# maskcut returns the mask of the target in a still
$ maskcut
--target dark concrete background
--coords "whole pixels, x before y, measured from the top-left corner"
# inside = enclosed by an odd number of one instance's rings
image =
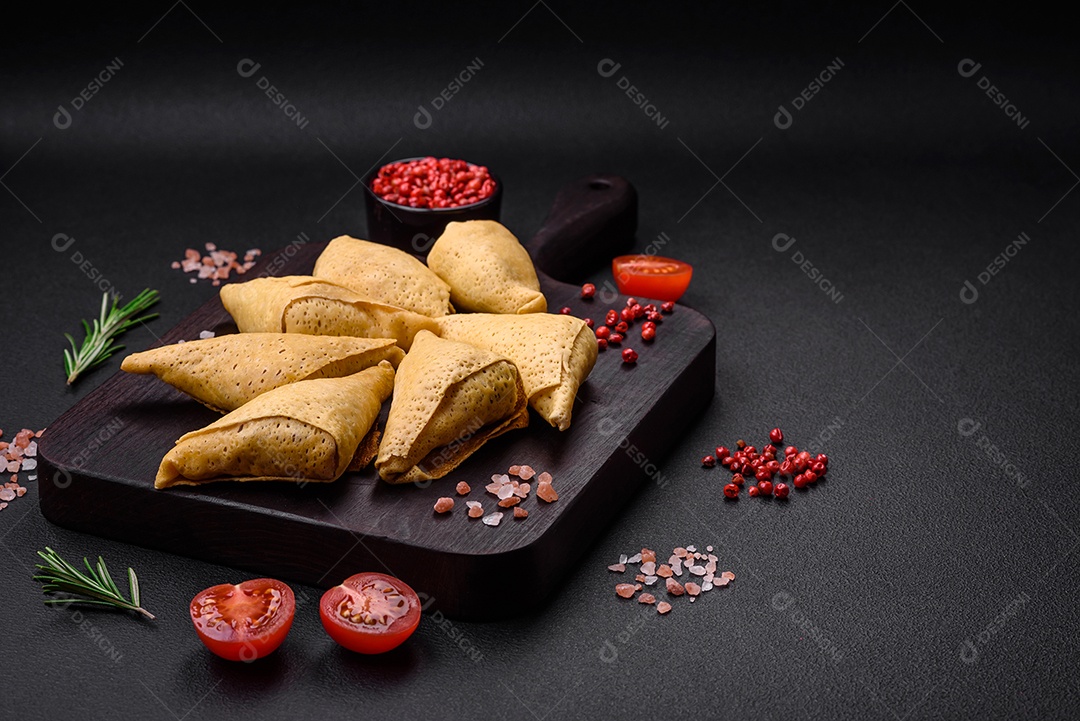
[[[523,238],[539,227],[560,184],[594,170],[624,174],[641,193],[639,250],[666,233],[665,253],[693,262],[696,276],[684,302],[710,315],[718,328],[717,400],[660,466],[668,487],[646,487],[542,614],[500,624],[440,624],[430,616],[407,646],[383,658],[356,658],[334,647],[308,605],[281,651],[265,663],[236,667],[208,656],[191,631],[184,604],[200,588],[237,578],[239,572],[56,528],[42,519],[33,492],[0,513],[0,580],[8,603],[0,660],[18,681],[4,686],[3,717],[48,719],[81,702],[90,718],[302,717],[347,712],[393,717],[635,717],[671,713],[734,718],[1071,718],[1077,714],[1077,555],[1075,285],[1078,168],[1076,50],[1063,18],[1029,7],[996,15],[980,4],[943,11],[914,3],[704,9],[696,4],[579,7],[551,2],[426,8],[367,4],[224,11],[188,2],[123,12],[85,7],[74,16],[44,5],[4,25],[0,82],[0,234],[4,343],[0,424],[8,441],[20,427],[42,428],[117,369],[116,359],[69,390],[62,381],[63,336],[96,310],[101,291],[69,257],[75,250],[126,296],[148,286],[162,291],[161,318],[123,338],[139,350],[217,291],[168,267],[189,247],[274,250],[304,232],[314,240],[366,232],[356,178],[384,159],[431,153],[487,162],[505,181],[504,221]],[[759,439],[774,425],[834,459],[828,481],[784,503],[721,502],[719,470],[702,471],[698,459],[716,443]],[[661,619],[615,599],[605,565],[643,545],[661,549],[713,543],[737,582]],[[35,551],[48,544],[70,557],[103,554],[115,570],[133,565],[159,622],[150,624],[105,611],[47,610],[30,575]],[[421,130],[413,116],[477,58],[483,66]],[[838,58],[843,66],[782,130],[773,117]],[[117,57],[121,67],[61,130],[53,117]],[[307,122],[299,129],[256,85],[261,76],[279,88]],[[985,76],[1027,120],[1021,128],[978,87]],[[792,261],[799,251],[843,296],[836,303]],[[666,121],[661,128],[618,87],[625,76]],[[1029,238],[984,285],[978,276],[1023,233]],[[76,239],[63,254],[50,244],[58,232]],[[248,79],[236,71],[244,58],[261,64]],[[966,58],[982,65],[970,78],[957,69]],[[606,58],[621,65],[611,78],[597,72]],[[979,291],[974,303],[961,301],[965,280]],[[309,603],[319,591],[296,588]]]

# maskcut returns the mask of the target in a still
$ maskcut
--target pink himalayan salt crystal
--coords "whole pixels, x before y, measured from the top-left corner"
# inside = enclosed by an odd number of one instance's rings
[[[617,584],[615,588],[617,595],[623,598],[631,598],[637,590],[634,584],[622,583],[624,584]]]
[[[523,499],[528,497],[531,487],[529,483],[519,483],[514,488],[514,494]]]
[[[518,465],[511,465],[507,472],[511,475],[517,476],[519,473],[521,467]]]
[[[527,465],[521,466],[517,475],[523,480],[529,480],[535,475],[535,471],[531,467]]]
[[[467,482],[461,480],[456,486],[456,490],[457,494],[462,495],[467,495],[471,490],[471,488]]]
[[[483,508],[481,503],[474,501],[467,502],[468,509],[467,513],[470,518],[480,518],[483,514]]]
[[[498,526],[502,519],[504,514],[501,512],[495,512],[483,518],[482,522],[486,525],[493,526]]]
[[[454,499],[450,497],[441,497],[436,502],[434,506],[435,512],[441,514],[449,512],[454,506]]]
[[[500,501],[510,498],[514,494],[514,490],[512,486],[508,483],[501,486],[496,493]]]
[[[670,603],[661,601],[663,602],[658,603],[656,608],[659,614],[665,614],[671,611],[672,607]]]
[[[698,596],[701,592],[701,587],[697,584],[693,582],[687,582],[685,585],[685,590],[688,595],[693,596]]]
[[[505,508],[513,507],[519,504],[521,500],[519,497],[511,495],[498,501],[498,506]]]
[[[522,519],[528,517],[529,512],[523,508],[519,506],[515,506],[513,510],[514,512],[514,518],[518,519]]]
[[[641,573],[645,575],[655,575],[656,570],[656,566],[655,562],[650,561],[642,564],[640,568]]]
[[[656,603],[656,599],[655,596],[649,593],[643,593],[638,597],[639,603],[652,605]]]
[[[674,596],[679,596],[685,594],[685,587],[673,578],[668,578],[666,581],[666,588],[668,593]]]
[[[651,562],[655,563],[657,559],[655,552],[650,549],[643,548],[641,552],[642,562]]]
[[[656,571],[656,575],[665,578],[670,578],[673,574],[672,569],[667,564],[663,564],[658,567]]]
[[[625,572],[625,564],[621,563],[616,564],[608,565],[608,570],[614,572]]]
[[[550,483],[541,482],[538,486],[537,491],[537,496],[546,502],[551,503],[557,501],[559,497],[557,493]]]
[[[550,473],[546,472],[542,472],[537,478],[538,482],[552,482],[553,478]]]

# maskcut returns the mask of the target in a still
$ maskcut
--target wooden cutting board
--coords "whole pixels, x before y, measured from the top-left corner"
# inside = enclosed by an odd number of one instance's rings
[[[45,518],[64,527],[243,569],[231,582],[253,573],[328,588],[356,572],[376,569],[404,579],[433,607],[452,618],[489,620],[518,614],[540,606],[643,482],[676,482],[657,471],[662,458],[714,395],[715,329],[706,317],[682,305],[659,326],[656,342],[646,345],[632,328],[629,344],[641,354],[636,366],[623,365],[617,348],[602,352],[575,405],[572,426],[562,434],[533,414],[529,428],[494,439],[446,478],[425,485],[392,486],[379,481],[373,469],[346,475],[332,484],[220,483],[155,491],[153,481],[161,459],[180,436],[220,417],[154,377],[117,373],[49,426],[40,443],[39,502]],[[578,287],[552,278],[578,279],[630,243],[637,225],[634,187],[618,176],[589,176],[562,189],[543,227],[528,244],[552,313],[568,305],[574,314],[601,322],[607,308],[624,306],[625,297],[581,300]],[[467,517],[464,500],[480,500],[488,514],[496,509],[495,498],[483,490],[492,475],[520,463],[552,474],[560,500],[548,505],[532,494],[522,505],[531,515],[518,521],[510,513],[494,528]],[[236,332],[229,316],[215,297],[162,337],[165,344],[198,338],[200,331]],[[247,276],[309,274],[325,244],[309,244],[266,255]],[[455,496],[457,505],[449,515],[434,515],[433,505],[440,496]],[[454,485],[464,479],[474,488],[467,498],[454,495]]]

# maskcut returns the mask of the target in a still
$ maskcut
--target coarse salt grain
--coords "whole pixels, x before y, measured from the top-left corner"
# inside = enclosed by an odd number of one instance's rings
[[[659,577],[654,575],[645,576],[644,584],[650,586],[655,584]]]
[[[509,498],[514,495],[514,490],[512,486],[508,483],[499,487],[499,488],[496,494],[500,500],[504,500]]]
[[[691,582],[687,582],[684,587],[687,594],[693,597],[699,595],[701,592],[701,587],[697,583]]]
[[[483,524],[491,526],[495,526],[499,525],[503,517],[503,512],[495,512],[483,518]]]
[[[685,590],[684,586],[673,578],[668,578],[666,581],[666,588],[668,593],[674,596],[679,596],[684,594]]]
[[[440,497],[434,505],[435,512],[441,514],[449,512],[454,506],[454,499],[450,497]]]
[[[515,506],[513,510],[514,518],[519,519],[527,518],[529,514],[527,510],[519,506]]]
[[[617,564],[613,564],[608,566],[608,570],[614,572],[625,572],[625,565],[621,563]]]
[[[643,563],[640,568],[642,574],[647,575],[654,575],[656,571],[656,563],[651,561]]]
[[[627,559],[628,563],[636,564],[641,562],[641,554],[637,553]]]
[[[520,467],[518,475],[522,480],[529,480],[535,475],[535,471],[528,465],[524,465]]]
[[[542,482],[538,484],[537,492],[537,496],[544,501],[548,503],[552,503],[558,500],[559,497],[557,493],[550,482]]]
[[[537,478],[537,482],[552,482],[553,478],[550,473],[546,472],[541,472]]]
[[[666,614],[671,611],[672,607],[670,603],[662,601],[663,602],[658,603],[656,607],[659,614]]]
[[[498,506],[505,508],[513,507],[519,504],[521,500],[519,497],[511,495],[498,501]]]
[[[484,512],[481,504],[477,502],[467,502],[468,507],[467,516],[474,519],[482,516]]]
[[[631,598],[637,590],[633,584],[622,583],[624,584],[617,584],[615,588],[617,595],[623,598]]]
[[[649,593],[641,593],[638,599],[639,603],[652,605],[656,603],[656,600],[655,596]]]
[[[661,564],[657,569],[656,574],[661,577],[666,578],[670,577],[674,574],[670,566],[666,564]]]
[[[466,495],[472,490],[468,483],[464,481],[460,481],[456,486],[456,490],[457,494],[462,495]]]
[[[531,487],[529,483],[519,483],[514,488],[514,494],[522,498],[527,498],[530,491]]]
[[[643,562],[651,562],[655,563],[657,559],[655,552],[649,549],[642,549],[641,553]]]

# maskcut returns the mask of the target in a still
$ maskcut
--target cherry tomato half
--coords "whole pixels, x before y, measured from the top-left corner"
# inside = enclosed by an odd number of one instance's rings
[[[325,630],[338,644],[352,651],[367,654],[376,654],[388,651],[403,643],[416,629],[420,621],[421,609],[417,594],[404,582],[384,574],[368,572],[354,575],[324,593],[320,601],[320,617]]]
[[[664,301],[677,301],[687,289],[692,277],[692,266],[684,262],[666,257],[643,255],[627,255],[614,258],[612,264],[613,274],[620,292],[624,295],[637,296]]]
[[[268,655],[279,647],[290,630],[295,615],[295,595],[288,585],[274,579],[263,578],[244,581],[239,584],[221,584],[206,589],[195,596],[190,605],[190,614],[198,636],[210,651],[227,660],[248,662]]]

